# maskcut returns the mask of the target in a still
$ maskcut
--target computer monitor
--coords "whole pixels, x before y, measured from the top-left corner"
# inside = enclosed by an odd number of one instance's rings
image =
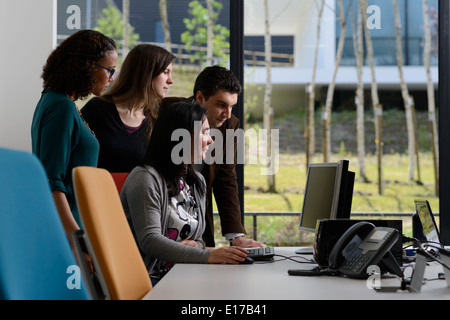
[[[349,160],[342,160],[336,163],[319,163],[309,164],[308,169],[303,204],[300,219],[300,230],[311,232],[315,232],[317,221],[324,219],[336,219],[341,218],[346,219],[350,218],[355,173],[348,170],[349,164]],[[295,251],[299,254],[305,253],[312,254],[314,248],[310,247],[304,247]]]
[[[419,223],[414,227],[413,233],[416,233],[418,228],[418,234],[414,234],[414,237],[421,241],[426,241],[440,243],[440,236],[439,231],[434,218],[429,202],[426,200],[415,200],[416,214],[417,218],[419,219]],[[414,219],[413,222],[414,225]]]
[[[355,173],[348,171],[349,164],[349,160],[342,160],[336,163],[315,163],[308,166],[307,178],[300,220],[300,229],[304,231],[315,232],[317,221],[321,219],[332,219],[343,218],[347,219],[350,217]]]

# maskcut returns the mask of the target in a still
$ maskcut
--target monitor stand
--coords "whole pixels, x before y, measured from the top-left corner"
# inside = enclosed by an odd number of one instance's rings
[[[313,254],[313,247],[302,247],[298,248],[295,252],[297,254]]]

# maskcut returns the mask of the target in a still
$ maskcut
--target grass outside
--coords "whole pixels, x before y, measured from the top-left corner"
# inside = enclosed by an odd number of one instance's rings
[[[378,195],[376,155],[368,155],[365,162],[368,182],[364,182],[360,179],[359,170],[355,156],[347,154],[336,154],[332,156],[331,163],[344,158],[350,160],[350,170],[356,172],[352,210],[352,218],[358,219],[357,213],[411,213],[415,212],[414,199],[428,199],[434,212],[439,212],[439,199],[435,196],[434,183],[434,173],[431,153],[421,153],[420,157],[421,173],[421,184],[414,181],[408,181],[408,156],[403,154],[393,154],[385,155],[383,159],[384,167],[385,190],[384,195]],[[269,211],[282,212],[300,212],[302,207],[304,189],[306,180],[305,154],[282,154],[279,159],[280,167],[275,179],[277,193],[267,193],[267,177],[261,174],[262,165],[246,165],[244,172],[244,182],[245,186],[244,203],[246,212],[265,212]],[[295,246],[313,241],[313,235],[298,230],[299,217],[258,217],[257,239],[271,246]],[[403,218],[404,235],[411,235],[411,218]],[[249,237],[253,237],[252,232],[253,217],[245,217],[245,225]],[[216,217],[216,239],[223,239],[220,233],[219,217]],[[313,162],[322,162],[321,157],[317,156]]]
[[[434,170],[428,131],[428,112],[419,110],[416,111],[420,157],[420,183],[408,179],[409,158],[407,154],[407,141],[405,117],[403,110],[388,109],[383,112],[383,139],[384,147],[383,166],[385,186],[383,195],[378,195],[378,186],[377,161],[374,144],[375,137],[372,111],[365,112],[365,127],[366,155],[365,162],[367,182],[361,180],[356,153],[356,112],[351,110],[334,112],[331,124],[332,140],[332,153],[330,162],[346,159],[350,161],[350,170],[356,172],[352,210],[352,218],[358,218],[357,213],[411,213],[415,212],[414,199],[429,199],[433,212],[439,212],[439,200],[435,195]],[[275,177],[276,193],[268,193],[267,177],[261,174],[262,165],[246,165],[244,171],[244,206],[246,212],[301,212],[306,178],[306,162],[304,140],[305,113],[300,110],[296,113],[274,118],[274,128],[279,130],[279,170]],[[290,245],[295,246],[313,241],[313,235],[299,231],[299,217],[269,217],[257,217],[257,239],[273,246]],[[321,130],[320,113],[316,113],[316,151],[321,149]],[[412,235],[411,217],[403,218],[404,235]],[[245,225],[249,237],[252,237],[252,217],[245,216]],[[216,217],[216,240],[222,239],[218,217]],[[311,162],[323,162],[322,155],[317,154]],[[262,123],[250,123],[253,128],[262,128]],[[416,181],[418,176],[415,171]]]

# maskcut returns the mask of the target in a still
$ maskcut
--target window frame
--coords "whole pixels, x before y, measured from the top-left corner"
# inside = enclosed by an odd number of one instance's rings
[[[440,194],[439,198],[440,208],[440,231],[443,244],[450,245],[450,197],[441,197],[445,190],[450,190],[450,169],[447,168],[450,163],[450,148],[446,148],[450,143],[450,135],[446,133],[447,124],[450,124],[450,109],[444,107],[450,105],[450,96],[448,88],[450,84],[450,59],[439,59],[438,67],[439,71],[438,98],[439,96],[439,114],[438,118],[439,126],[439,186]],[[230,68],[238,78],[241,83],[244,84],[244,75],[243,71],[244,63],[243,49],[244,27],[244,0],[234,0],[230,2]],[[450,2],[447,0],[439,0],[439,57],[450,57]],[[239,189],[239,197],[241,206],[242,222],[244,219],[244,169],[243,165],[237,165],[236,169]],[[243,124],[243,100],[244,92],[242,93],[237,106],[232,112],[239,118],[241,127]]]
[[[439,115],[438,119],[439,125],[439,182],[440,226],[441,240],[443,244],[450,245],[450,197],[443,196],[450,187],[450,172],[448,167],[450,163],[450,136],[446,131],[450,122],[450,110],[448,107],[450,103],[450,96],[448,88],[450,84],[450,61],[440,57],[450,57],[450,27],[449,23],[450,13],[450,4],[448,0],[439,0],[439,65],[439,81],[438,85],[439,109]]]
[[[244,119],[244,0],[230,0],[230,10],[229,14],[230,20],[230,69],[238,79],[242,85],[242,92],[239,97],[238,102],[233,110],[233,114],[239,119],[241,129],[243,129]],[[239,192],[239,197],[241,213],[241,219],[243,226],[245,213],[244,208],[244,164],[237,164],[236,167],[237,180]]]

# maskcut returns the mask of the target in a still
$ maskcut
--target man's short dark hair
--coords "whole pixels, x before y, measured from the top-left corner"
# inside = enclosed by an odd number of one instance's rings
[[[223,67],[215,65],[215,66],[206,67],[198,76],[195,83],[193,92],[195,97],[198,91],[202,93],[206,101],[212,96],[213,96],[220,90],[234,94],[240,94],[242,90],[242,87],[237,78],[231,71]]]

